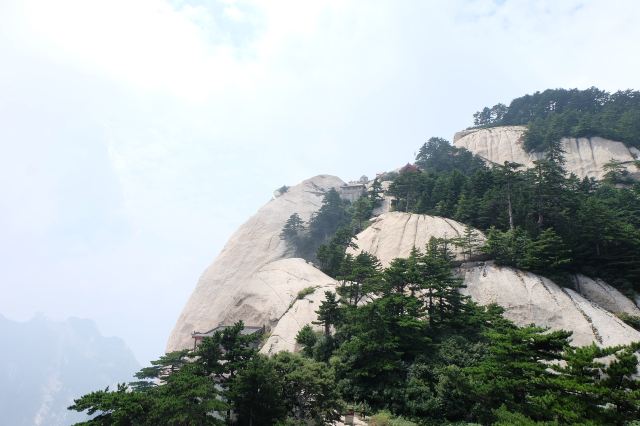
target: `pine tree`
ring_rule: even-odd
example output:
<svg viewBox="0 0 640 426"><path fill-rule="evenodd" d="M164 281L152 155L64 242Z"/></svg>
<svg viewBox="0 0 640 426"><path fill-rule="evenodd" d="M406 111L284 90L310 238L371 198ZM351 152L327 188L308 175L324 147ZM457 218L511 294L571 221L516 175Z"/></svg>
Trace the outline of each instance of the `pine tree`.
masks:
<svg viewBox="0 0 640 426"><path fill-rule="evenodd" d="M338 293L346 304L356 306L365 297L376 290L379 284L381 267L378 259L374 256L366 252L361 252L355 258L350 255L346 255L341 266L339 275L336 277L342 283L338 289Z"/></svg>
<svg viewBox="0 0 640 426"><path fill-rule="evenodd" d="M234 410L238 417L237 424L246 426L271 425L286 418L286 407L284 403L284 385L283 380L267 357L263 355L256 355L231 383L229 398L233 404Z"/></svg>
<svg viewBox="0 0 640 426"><path fill-rule="evenodd" d="M377 207L381 206L383 199L382 193L384 192L380 180L376 177L373 182L369 190L367 195L370 201L373 208L377 208Z"/></svg>
<svg viewBox="0 0 640 426"><path fill-rule="evenodd" d="M472 258L472 256L476 254L482 245L482 239L479 232L469 225L465 225L464 233L457 238L456 238L451 241L455 246L459 247L465 259L468 260Z"/></svg>
<svg viewBox="0 0 640 426"><path fill-rule="evenodd" d="M490 343L489 356L478 365L466 369L472 380L474 387L472 392L476 405L477 414L481 422L488 423L493 420L493 410L503 405L510 411L519 412L533 418L538 418L547 414L539 405L538 401L553 398L553 392L546 384L551 377L547 366L549 362L557 362L561 357L562 351L569 346L570 331L549 331L542 328L530 326L521 328L512 325L499 330L493 330L486 333Z"/></svg>
<svg viewBox="0 0 640 426"><path fill-rule="evenodd" d="M528 244L522 264L527 269L545 274L557 272L562 268L571 263L570 251L566 247L561 237L551 228L547 228L539 234L537 238Z"/></svg>
<svg viewBox="0 0 640 426"><path fill-rule="evenodd" d="M325 300L320 305L319 309L316 312L318 320L312 323L316 324L324 326L324 335L328 337L331 335L331 327L337 324L340 318L340 313L339 304L335 293L326 290L325 295Z"/></svg>
<svg viewBox="0 0 640 426"><path fill-rule="evenodd" d="M565 167L564 152L559 139L550 145L543 160L534 161L534 184L537 209L537 225L539 230L543 230L546 225L545 219L556 219L562 210L565 199L565 178L566 172Z"/></svg>
<svg viewBox="0 0 640 426"><path fill-rule="evenodd" d="M500 176L500 180L506 197L509 222L509 227L512 231L515 227L514 222L513 205L512 201L513 195L513 187L519 177L517 169L523 166L518 163L505 161L503 165L499 166Z"/></svg>
<svg viewBox="0 0 640 426"><path fill-rule="evenodd" d="M318 337L312 327L308 324L304 325L296 335L296 343L302 346L302 352L305 356L309 357L313 357L313 349L316 343L317 343Z"/></svg>
<svg viewBox="0 0 640 426"><path fill-rule="evenodd" d="M305 227L304 222L297 213L293 213L288 219L285 224L280 234L280 238L286 241L293 249L295 255L300 254L301 248L301 243L303 235L305 231Z"/></svg>
<svg viewBox="0 0 640 426"><path fill-rule="evenodd" d="M360 232L363 228L365 223L371 216L373 209L372 203L368 197L361 197L353 202L350 208L353 220L353 224L354 232L356 233Z"/></svg>

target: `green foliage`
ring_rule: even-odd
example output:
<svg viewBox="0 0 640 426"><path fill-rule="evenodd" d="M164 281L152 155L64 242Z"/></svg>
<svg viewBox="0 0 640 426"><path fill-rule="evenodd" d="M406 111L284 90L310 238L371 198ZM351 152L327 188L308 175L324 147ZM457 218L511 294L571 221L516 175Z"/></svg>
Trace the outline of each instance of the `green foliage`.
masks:
<svg viewBox="0 0 640 426"><path fill-rule="evenodd" d="M612 94L593 87L585 90L571 89L551 89L514 99L508 107L499 104L491 108L486 107L474 115L474 125L484 127L506 125L528 125L528 131L525 138L525 148L530 151L544 151L563 136L572 137L586 137L599 136L623 142L632 146L640 146L640 92L629 90L616 92Z"/></svg>
<svg viewBox="0 0 640 426"><path fill-rule="evenodd" d="M423 170L436 173L447 172L454 170L464 171L465 174L471 174L484 166L483 160L475 156L469 151L452 146L447 140L440 138L432 137L426 143L422 145L416 157L415 165Z"/></svg>
<svg viewBox="0 0 640 426"><path fill-rule="evenodd" d="M299 300L303 299L307 296L314 293L316 289L316 287L311 286L303 289L298 292L297 295L296 299Z"/></svg>
<svg viewBox="0 0 640 426"><path fill-rule="evenodd" d="M506 406L502 405L498 410L494 410L495 421L492 425L497 426L556 426L560 424L556 421L540 421L542 422L535 421L525 415L507 410Z"/></svg>
<svg viewBox="0 0 640 426"><path fill-rule="evenodd" d="M624 164L616 160L612 160L602 167L605 172L604 179L606 183L613 184L624 184L628 185L633 183L633 179L631 178L630 173Z"/></svg>
<svg viewBox="0 0 640 426"><path fill-rule="evenodd" d="M355 235L353 230L351 227L345 226L346 227L339 228L331 238L328 243L321 245L318 249L316 255L321 270L328 275L334 277L338 275L341 266L344 260L347 247L356 248L358 247L353 241Z"/></svg>
<svg viewBox="0 0 640 426"><path fill-rule="evenodd" d="M526 232L519 228L507 231L500 231L492 227L487 234L487 240L482 250L495 260L497 264L511 266L532 271L550 276L556 276L563 271L563 268L571 262L571 255L561 237L551 228L545 229L535 238L529 237Z"/></svg>
<svg viewBox="0 0 640 426"><path fill-rule="evenodd" d="M309 357L313 357L313 351L315 346L318 341L318 336L311 326L308 324L304 325L296 335L296 343L302 346L302 352L305 356Z"/></svg>
<svg viewBox="0 0 640 426"><path fill-rule="evenodd" d="M284 405L288 413L300 421L305 420L312 421L316 424L325 424L330 421L338 420L343 408L343 404L335 385L334 372L325 363L314 361L296 354L282 352L277 354L270 360L281 381Z"/></svg>
<svg viewBox="0 0 640 426"><path fill-rule="evenodd" d="M151 361L151 366L143 368L135 374L135 377L144 381L146 379L163 379L182 367L187 361L188 350L170 352L162 356L157 360ZM141 385L144 382L140 382Z"/></svg>
<svg viewBox="0 0 640 426"><path fill-rule="evenodd" d="M295 256L299 253L302 248L306 229L303 221L297 213L293 213L288 219L283 228L280 234L280 238L286 241L289 246L293 249Z"/></svg>
<svg viewBox="0 0 640 426"><path fill-rule="evenodd" d="M424 252L413 250L408 259L396 259L383 271L374 257L368 255L345 262L343 273L358 284L361 303L354 302L353 289L346 291L344 303L329 291L318 310L318 324L325 326L325 333L317 333L307 324L295 338L303 348L302 356L285 352L269 357L257 354L253 344L255 337L242 335L243 324L239 323L203 340L195 351L170 353L139 373L137 378L157 381L146 386L129 387L121 384L116 391L96 391L77 399L71 408L96 416L87 425L188 425L225 424L226 410L233 410L239 425L269 425L326 424L337 420L346 407L343 401L352 401L364 411L378 412L368 424L408 425L417 424L496 424L511 425L600 424L623 425L640 416L640 382L633 378L638 366L640 343L603 349L594 345L580 348L569 347L570 333L531 326L520 328L502 317L503 310L494 305L479 307L459 294L460 280L452 276L450 242L432 238ZM554 240L550 236L538 240Z"/></svg>
<svg viewBox="0 0 640 426"><path fill-rule="evenodd" d="M482 248L483 252L495 260L498 265L521 267L528 247L531 243L531 239L527 233L519 227L508 231L501 231L493 227L488 230L486 243Z"/></svg>
<svg viewBox="0 0 640 426"><path fill-rule="evenodd" d="M500 103L490 108L485 107L480 111L473 114L475 126L488 126L502 121L506 112L508 111L508 107L505 105Z"/></svg>
<svg viewBox="0 0 640 426"><path fill-rule="evenodd" d="M231 383L229 397L238 416L238 425L272 424L279 420L286 418L286 408L284 400L284 390L281 382L281 378L272 362L265 356L258 355L253 358Z"/></svg>
<svg viewBox="0 0 640 426"><path fill-rule="evenodd" d="M568 346L568 339L571 333L563 331L546 332L540 328L531 326L522 328L512 327L489 331L485 334L489 340L489 355L478 365L468 369L471 382L475 413L481 421L490 421L493 416L492 410L503 404L510 410L534 417L540 415L541 408L539 400L543 400L551 395L551 389L544 384L548 374L547 363L559 359L563 350Z"/></svg>
<svg viewBox="0 0 640 426"><path fill-rule="evenodd" d="M639 331L640 331L640 316L637 316L631 315L625 312L621 312L616 314L616 316L626 323L628 325Z"/></svg>
<svg viewBox="0 0 640 426"><path fill-rule="evenodd" d="M470 260L473 256L477 255L480 250L482 246L482 239L480 233L468 224L465 228L464 233L460 237L456 238L451 242L460 249L462 253L465 260Z"/></svg>
<svg viewBox="0 0 640 426"><path fill-rule="evenodd" d="M380 275L381 267L380 263L376 257L366 252L362 252L354 257L351 255L346 255L342 261L337 278L340 282L337 292L341 297L343 302L354 306L361 302L366 295L371 294L378 287Z"/></svg>
<svg viewBox="0 0 640 426"><path fill-rule="evenodd" d="M311 241L315 243L321 243L326 241L342 227L349 225L351 221L351 217L348 210L349 204L347 201L341 199L339 194L335 189L331 189L325 193L320 209L314 214L309 222L308 230Z"/></svg>
<svg viewBox="0 0 640 426"><path fill-rule="evenodd" d="M153 362L151 367L144 368L135 376L139 379L152 379L152 382L138 381L132 386L121 384L115 392L107 390L89 393L76 400L69 409L98 415L84 424L91 425L149 425L168 424L201 425L220 425L225 423L211 414L217 412L221 416L229 407L221 398L229 384L256 354L253 344L257 336L241 335L244 324L240 322L209 338L205 338L195 351L181 351L170 353Z"/></svg>
<svg viewBox="0 0 640 426"><path fill-rule="evenodd" d="M571 262L570 251L566 246L560 236L551 228L547 228L538 235L536 239L529 241L526 250L524 258L522 260L522 267L537 272L544 273L550 271L558 271Z"/></svg>
<svg viewBox="0 0 640 426"><path fill-rule="evenodd" d="M320 209L314 214L306 226L297 213L292 214L285 224L280 236L293 249L293 254L314 262L318 262L321 270L331 276L336 277L348 247L357 247L352 241L356 233L361 231L367 224L367 220L371 217L374 207L379 204L381 188L379 182L375 181L371 192L366 196L361 197L352 204L342 199L334 188L325 193Z"/></svg>
<svg viewBox="0 0 640 426"><path fill-rule="evenodd" d="M69 409L77 411L86 411L90 415L98 414L83 425L147 425L170 424L193 425L223 425L223 422L211 415L212 412L223 412L228 408L227 404L220 400L220 393L214 381L206 375L204 367L198 363L187 363L169 373L163 374L164 380L161 385L141 388L131 388L122 383L115 392L108 390L93 392L76 399Z"/></svg>
<svg viewBox="0 0 640 426"><path fill-rule="evenodd" d="M349 212L352 218L352 228L354 233L359 232L364 229L368 219L371 217L373 210L375 201L367 197L364 196L359 198L354 202L352 204L349 209Z"/></svg>
<svg viewBox="0 0 640 426"><path fill-rule="evenodd" d="M319 309L316 312L318 320L313 323L316 324L324 326L324 332L325 336L329 336L331 327L337 324L340 318L340 314L339 305L336 296L336 294L330 291L325 291L325 300L320 305Z"/></svg>
<svg viewBox="0 0 640 426"><path fill-rule="evenodd" d="M438 172L428 169L421 171L409 171L399 174L387 192L395 198L391 206L397 210L450 217L488 233L487 247L479 250L499 263L533 271L553 279L566 280L567 274L577 272L602 278L628 294L640 281L640 184L623 186L613 183L617 178L598 182L587 179L580 181L572 176L566 176L563 153L557 142L548 149L545 158L536 162L535 167L529 170L522 170L518 164L510 163L490 168L481 165L472 172L448 166ZM474 251L473 242L463 237L452 241L462 247L466 259ZM426 145L423 150L423 158L429 151ZM437 147L445 142L434 143Z"/></svg>
<svg viewBox="0 0 640 426"><path fill-rule="evenodd" d="M382 197L383 191L382 184L378 178L375 178L367 194L367 198L368 198L371 204L372 208L378 207L382 204L383 196Z"/></svg>
<svg viewBox="0 0 640 426"><path fill-rule="evenodd" d="M389 411L384 410L379 412L372 416L369 420L369 426L418 426L418 424L408 420L401 417L395 416Z"/></svg>
<svg viewBox="0 0 640 426"><path fill-rule="evenodd" d="M618 121L617 133L632 139L637 132L636 91L611 95L592 89L585 91L546 92L481 111L475 117L477 126L518 121L529 124L528 140L542 142L547 154L530 170L522 170L515 162L489 168L467 151L450 146L444 139L432 138L422 146L416 160L419 169L408 167L396 175L388 193L395 197L395 210L441 215L465 222L465 233L454 240L432 239L426 247L414 249L407 259L394 259L385 270L372 254L345 255L355 233L366 225L373 208L380 204L381 184L375 180L368 195L349 205L334 190L326 192L321 208L306 225L295 213L284 226L281 236L297 254L318 262L323 271L339 280L337 294L327 292L316 313L322 333L307 325L295 336L303 354L280 353L270 358L256 353L255 337L242 335L242 322L204 339L196 350L168 353L136 374L137 382L83 395L69 408L94 415L87 425L230 424L225 412L232 409L241 424L288 425L332 423L344 411L344 400L377 413L369 423L390 425L443 424L554 425L558 424L625 425L640 417L640 383L635 379L640 343L604 349L594 345L575 349L568 345L571 333L530 326L519 328L502 316L504 310L494 305L480 307L459 293L463 282L452 274L452 247L458 246L466 259L473 259L480 251L500 264L534 271L555 279L578 272L601 277L625 291L640 283L640 184L629 182L622 166L611 162L604 182L565 176L563 153L557 143L571 121L575 134L588 135ZM481 251L474 228L487 231L487 240ZM621 315L623 321L640 328L639 318ZM301 299L315 289L307 287L297 295Z"/></svg>

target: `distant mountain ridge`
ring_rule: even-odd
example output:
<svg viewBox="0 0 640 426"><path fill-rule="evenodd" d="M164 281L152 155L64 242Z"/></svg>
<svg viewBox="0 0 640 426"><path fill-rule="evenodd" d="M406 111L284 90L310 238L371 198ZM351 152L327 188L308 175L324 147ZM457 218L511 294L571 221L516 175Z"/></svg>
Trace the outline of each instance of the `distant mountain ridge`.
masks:
<svg viewBox="0 0 640 426"><path fill-rule="evenodd" d="M0 352L0 412L2 416L0 423L15 426L37 425L50 426L65 425L84 420L86 416L66 409L79 395L96 389L114 385L118 382L130 381L133 373L140 368L133 354L120 338L102 336L94 322L86 319L70 318L64 321L51 321L40 315L24 322L12 321L0 315L0 337L4 350Z"/></svg>

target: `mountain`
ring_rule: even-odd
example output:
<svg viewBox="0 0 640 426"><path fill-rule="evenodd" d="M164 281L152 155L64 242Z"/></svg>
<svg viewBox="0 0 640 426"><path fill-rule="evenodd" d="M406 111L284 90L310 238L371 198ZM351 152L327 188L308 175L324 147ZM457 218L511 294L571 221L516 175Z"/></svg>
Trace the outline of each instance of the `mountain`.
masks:
<svg viewBox="0 0 640 426"><path fill-rule="evenodd" d="M524 149L524 135L527 130L526 126L500 126L496 127L473 129L456 133L453 144L457 147L464 148L493 164L502 165L505 161L518 163L528 168L533 167L533 161L544 158L544 152L529 152ZM634 147L630 147L621 142L611 140L599 137L585 137L579 138L565 137L560 140L561 146L565 152L566 166L567 172L576 174L579 178L590 177L601 180L605 175L604 165L613 160L622 163L629 172L637 175L638 170L633 163L640 155L640 150Z"/></svg>
<svg viewBox="0 0 640 426"><path fill-rule="evenodd" d="M343 184L340 178L322 175L305 181L270 201L234 234L219 257L204 273L170 336L166 351L192 347L191 331L208 331L218 325L243 320L247 325L264 326L271 332L261 351L268 353L296 349L295 336L301 328L315 319L315 311L324 298L324 291L335 291L337 282L303 259L295 258L280 237L281 230L291 214L298 213L305 221L318 211L323 195L331 188L340 188ZM635 303L616 289L598 278L574 273L571 286L559 285L548 278L515 268L497 266L492 261L466 262L458 249L459 274L464 280L464 293L480 304L497 303L506 309L506 317L520 325L532 324L573 331L573 344L586 345L593 342L601 346L625 344L640 340L640 333L615 316L621 313L640 317L640 312ZM346 252L353 255L365 251L377 256L385 267L396 257L408 257L412 248L423 249L431 237L460 238L465 231L465 225L449 218L391 211L388 194L382 208L376 209L368 227L354 237L358 249L348 248ZM521 146L523 127L511 126L477 130L456 134L455 146L469 149L490 163L517 161L529 167L541 154L527 154ZM637 150L621 143L597 138L585 139L563 138L568 171L583 177L603 177L602 166L612 159L631 165ZM298 297L299 291L310 287L312 292ZM486 237L479 231L475 231L481 243ZM383 188L389 188L388 182L383 182Z"/></svg>
<svg viewBox="0 0 640 426"><path fill-rule="evenodd" d="M233 234L215 261L205 270L176 323L167 344L167 352L194 346L190 334L195 331L205 332L221 324L230 324L242 319L246 325L275 327L297 296L298 292L309 286L322 286L335 281L301 259L288 261L281 260L292 256L290 250L280 236L284 224L293 213L298 213L306 222L320 207L324 195L330 188L338 188L345 183L335 176L321 175L304 181L298 185L277 192L277 196L265 205Z"/></svg>
<svg viewBox="0 0 640 426"><path fill-rule="evenodd" d="M138 370L139 366L132 353L120 338L102 336L94 323L90 320L73 318L58 322L39 316L25 322L12 321L0 315L0 337L4 349L0 353L0 412L2 416L0 423L14 426L29 425L44 425L49 426L66 425L82 420L87 417L66 409L78 396L90 391L114 385L118 382L130 381L133 373Z"/></svg>

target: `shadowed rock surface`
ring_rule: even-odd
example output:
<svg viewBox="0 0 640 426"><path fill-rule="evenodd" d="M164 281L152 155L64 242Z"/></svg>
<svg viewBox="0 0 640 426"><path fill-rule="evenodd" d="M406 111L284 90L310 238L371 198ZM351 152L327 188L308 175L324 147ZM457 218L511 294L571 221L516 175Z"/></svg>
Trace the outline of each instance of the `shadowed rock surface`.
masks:
<svg viewBox="0 0 640 426"><path fill-rule="evenodd" d="M580 295L601 307L613 313L625 313L634 316L640 316L640 310L636 304L615 288L600 279L592 279L583 275L579 274L574 277L574 288Z"/></svg>

